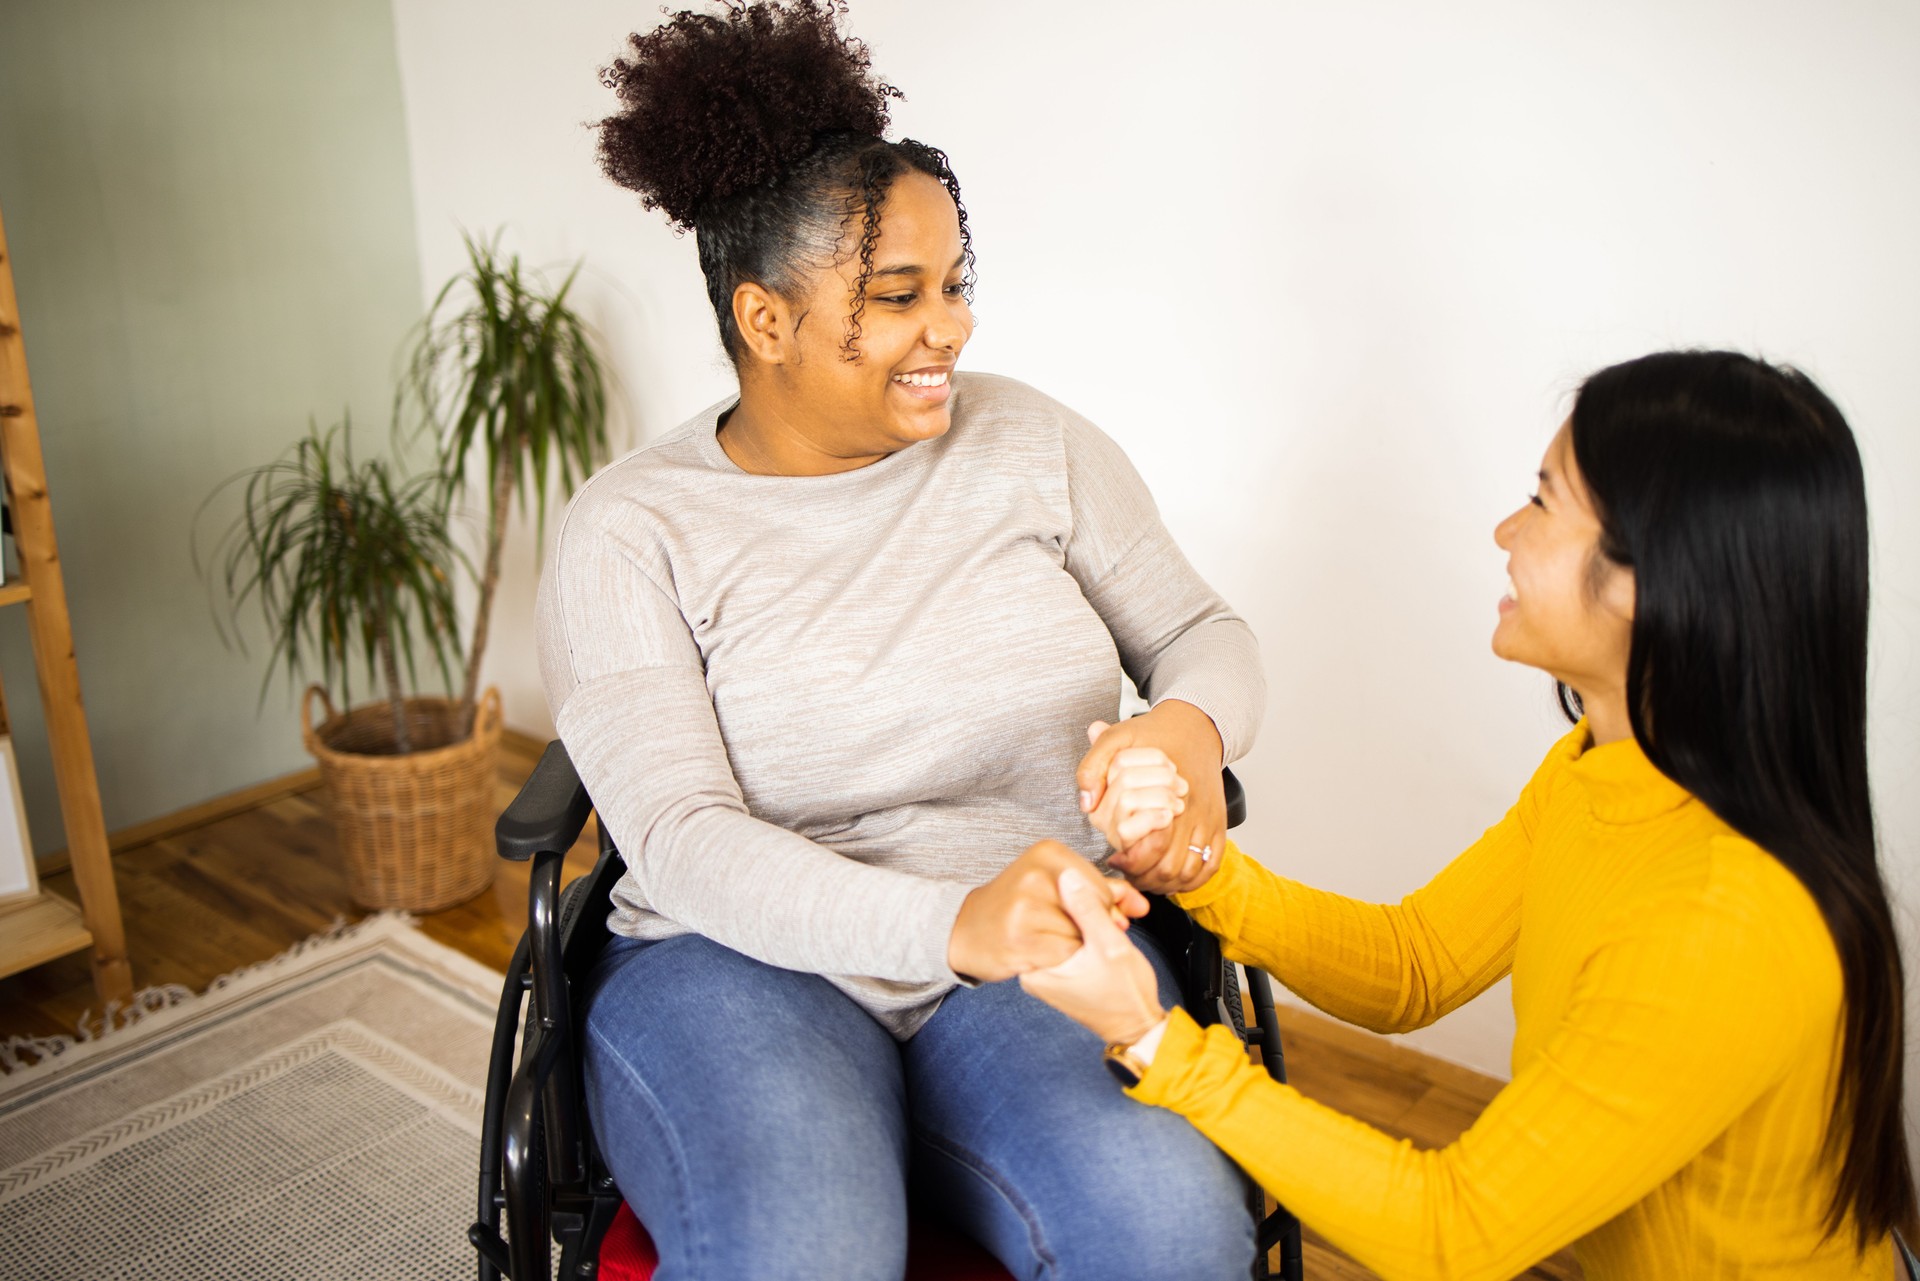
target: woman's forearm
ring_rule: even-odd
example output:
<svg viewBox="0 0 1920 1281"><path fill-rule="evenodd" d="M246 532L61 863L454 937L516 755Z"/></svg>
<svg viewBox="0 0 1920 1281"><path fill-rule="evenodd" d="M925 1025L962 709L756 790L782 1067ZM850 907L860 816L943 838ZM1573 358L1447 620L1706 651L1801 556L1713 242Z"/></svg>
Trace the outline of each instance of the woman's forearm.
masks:
<svg viewBox="0 0 1920 1281"><path fill-rule="evenodd" d="M658 668L610 677L574 692L556 721L601 816L627 856L634 882L651 910L758 960L785 968L913 983L952 980L946 948L961 903L972 886L920 877L855 861L748 813L727 764L704 687L694 669ZM635 718L634 708L646 708L644 725Z"/></svg>
<svg viewBox="0 0 1920 1281"><path fill-rule="evenodd" d="M1087 591L1089 600L1107 622L1128 673L1148 701L1156 705L1169 699L1190 703L1211 718L1222 741L1224 764L1243 757L1255 740L1265 711L1266 681L1257 641L1248 625L1195 574L1169 536L1161 531L1137 545L1113 574Z"/></svg>
<svg viewBox="0 0 1920 1281"><path fill-rule="evenodd" d="M1265 969L1303 999L1338 1018L1379 1032L1401 1032L1424 1026L1483 990L1509 970L1517 927L1517 895L1500 880L1505 862L1500 841L1482 841L1422 890L1396 904L1373 904L1314 889L1278 875L1230 844L1219 872L1198 890L1175 898L1203 927L1219 936L1230 959Z"/></svg>

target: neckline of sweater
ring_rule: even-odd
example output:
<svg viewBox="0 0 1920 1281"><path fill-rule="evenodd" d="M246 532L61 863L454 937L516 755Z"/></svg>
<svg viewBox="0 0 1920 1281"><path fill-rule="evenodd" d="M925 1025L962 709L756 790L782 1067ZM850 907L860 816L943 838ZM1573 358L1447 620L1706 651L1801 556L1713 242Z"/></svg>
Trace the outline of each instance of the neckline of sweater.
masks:
<svg viewBox="0 0 1920 1281"><path fill-rule="evenodd" d="M1645 821L1679 809L1696 798L1656 767L1633 737L1594 746L1585 718L1558 745L1569 777L1580 786L1595 817L1607 822L1625 824Z"/></svg>

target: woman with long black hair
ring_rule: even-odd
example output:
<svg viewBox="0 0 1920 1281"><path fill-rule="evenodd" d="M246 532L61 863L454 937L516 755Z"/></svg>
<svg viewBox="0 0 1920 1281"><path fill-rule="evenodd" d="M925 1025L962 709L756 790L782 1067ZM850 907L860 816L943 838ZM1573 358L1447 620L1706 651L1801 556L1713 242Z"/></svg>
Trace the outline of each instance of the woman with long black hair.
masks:
<svg viewBox="0 0 1920 1281"><path fill-rule="evenodd" d="M1492 640L1495 653L1553 674L1575 728L1555 746L1507 816L1426 886L1395 905L1367 905L1283 879L1237 851L1185 878L1176 897L1241 961L1261 966L1329 1014L1384 1032L1428 1025L1510 972L1516 1017L1512 1081L1456 1143L1421 1152L1267 1080L1226 1032L1161 1009L1135 950L1066 883L1062 892L1088 940L1074 959L1022 982L1102 1037L1135 1098L1185 1115L1314 1228L1387 1277L1508 1277L1572 1242L1590 1278L1888 1278L1894 1233L1914 1226L1915 1196L1902 1114L1903 988L1900 954L1876 852L1866 759L1868 530L1860 456L1840 411L1805 375L1728 352L1667 352L1592 375L1546 455L1538 492L1495 531L1512 581ZM1180 808L1166 766L1146 750L1118 761L1101 802L1102 821L1150 825Z"/></svg>

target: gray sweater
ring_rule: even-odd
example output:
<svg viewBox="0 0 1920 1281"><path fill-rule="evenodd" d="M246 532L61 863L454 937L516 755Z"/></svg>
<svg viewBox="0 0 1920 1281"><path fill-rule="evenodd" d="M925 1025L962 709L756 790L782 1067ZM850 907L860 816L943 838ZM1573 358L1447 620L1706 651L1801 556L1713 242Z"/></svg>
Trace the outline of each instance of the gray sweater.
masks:
<svg viewBox="0 0 1920 1281"><path fill-rule="evenodd" d="M739 470L715 439L726 401L592 477L567 509L539 594L539 650L547 696L561 737L630 868L614 893L613 931L650 940L693 931L772 965L822 974L900 1037L910 1037L957 981L945 959L960 901L1037 839L1057 838L1098 860L1106 846L1078 809L1074 774L1090 720L1115 718L1123 669L1151 702L1178 697L1212 716L1231 762L1249 747L1264 707L1264 681L1252 632L1193 571L1162 525L1146 488L1119 448L1088 421L1024 384L991 375L955 375L949 432L848 474L766 478Z"/></svg>

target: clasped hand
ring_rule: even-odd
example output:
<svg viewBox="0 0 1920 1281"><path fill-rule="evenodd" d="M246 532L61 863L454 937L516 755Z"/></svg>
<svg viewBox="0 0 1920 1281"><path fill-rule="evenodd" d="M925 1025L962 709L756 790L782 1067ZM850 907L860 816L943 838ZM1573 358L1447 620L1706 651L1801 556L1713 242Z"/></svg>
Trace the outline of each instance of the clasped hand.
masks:
<svg viewBox="0 0 1920 1281"><path fill-rule="evenodd" d="M1024 988L1110 1041L1132 1042L1164 1017L1151 964L1124 936L1129 919L1146 914L1147 904L1135 886L1163 893L1194 889L1212 875L1224 844L1225 806L1219 775L1219 738L1199 709L1168 703L1158 723L1144 716L1116 726L1097 721L1089 727L1090 750L1079 771L1082 807L1116 852L1110 862L1132 881L1107 880L1065 846L1046 840L1032 847L991 882L967 896L953 933L948 959L957 972L990 981L1019 976ZM1197 764L1203 788L1196 790L1163 743Z"/></svg>
<svg viewBox="0 0 1920 1281"><path fill-rule="evenodd" d="M966 895L949 939L948 964L956 973L981 981L1001 981L1033 970L1057 965L1071 957L1081 945L1082 929L1061 899L1062 884L1073 883L1114 931L1124 930L1127 920L1145 915L1149 906L1140 892L1123 880L1102 878L1095 867L1058 841L1044 840L1030 847L991 881Z"/></svg>
<svg viewBox="0 0 1920 1281"><path fill-rule="evenodd" d="M1082 808L1116 851L1109 863L1143 891L1167 894L1193 891L1211 877L1225 843L1226 807L1222 773L1222 741L1210 717L1190 704L1170 698L1143 715L1113 724L1095 722L1087 729L1091 746L1077 769Z"/></svg>
<svg viewBox="0 0 1920 1281"><path fill-rule="evenodd" d="M1042 841L1029 848L996 878L971 892L963 903L949 942L948 963L956 973L986 982L1018 977L1024 988L1110 1040L1131 1041L1161 1020L1156 978L1148 961L1124 936L1129 920L1147 913L1147 900L1125 880L1102 878L1094 867L1058 841Z"/></svg>

